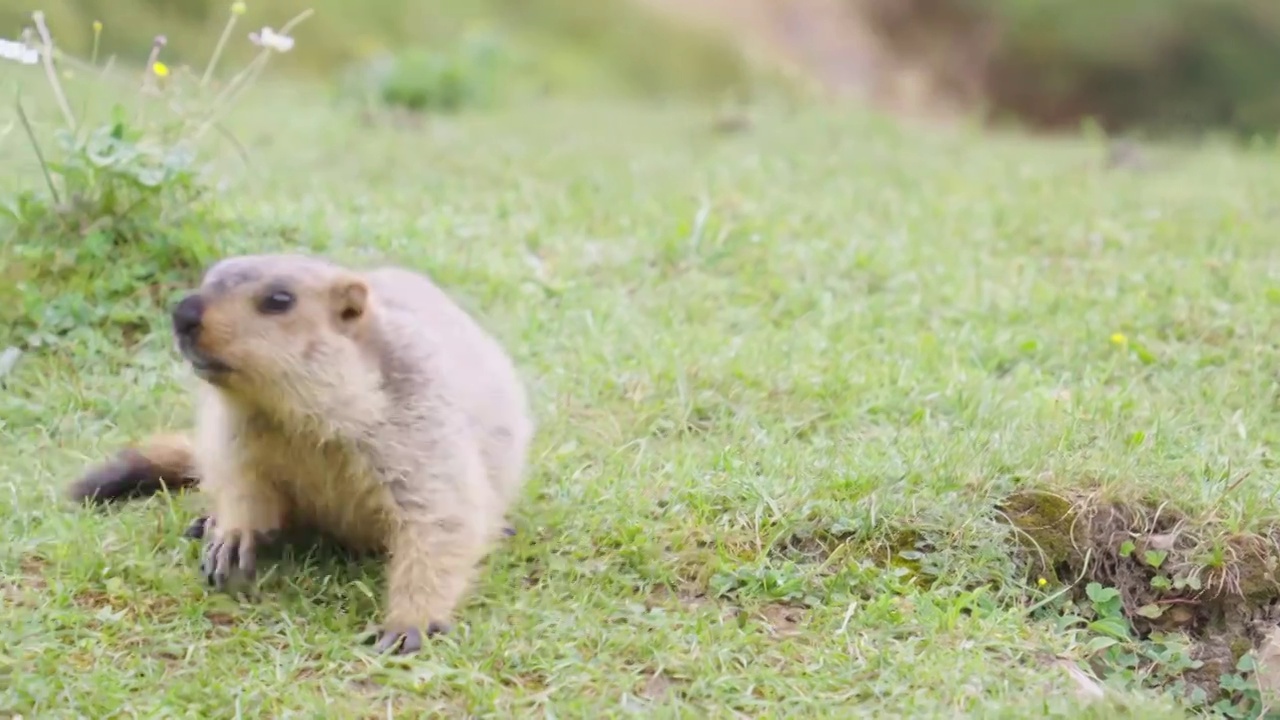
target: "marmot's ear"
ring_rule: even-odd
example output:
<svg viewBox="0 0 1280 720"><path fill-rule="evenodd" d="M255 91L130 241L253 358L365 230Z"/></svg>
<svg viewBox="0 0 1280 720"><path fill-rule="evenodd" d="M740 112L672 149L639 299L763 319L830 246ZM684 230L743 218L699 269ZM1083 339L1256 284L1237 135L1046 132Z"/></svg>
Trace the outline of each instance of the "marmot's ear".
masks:
<svg viewBox="0 0 1280 720"><path fill-rule="evenodd" d="M331 299L335 314L342 322L353 322L364 316L368 299L368 286L362 279L355 277L344 277L337 280L331 288Z"/></svg>

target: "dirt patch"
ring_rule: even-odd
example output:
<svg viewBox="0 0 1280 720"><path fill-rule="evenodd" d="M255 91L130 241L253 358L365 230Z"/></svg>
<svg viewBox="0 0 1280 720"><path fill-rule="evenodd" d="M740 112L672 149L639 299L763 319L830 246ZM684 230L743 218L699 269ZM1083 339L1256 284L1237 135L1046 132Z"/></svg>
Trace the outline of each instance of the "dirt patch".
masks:
<svg viewBox="0 0 1280 720"><path fill-rule="evenodd" d="M21 576L24 580L29 581L27 584L34 589L44 589L47 585L44 576L48 563L44 558L33 555L26 555L20 560L19 565Z"/></svg>
<svg viewBox="0 0 1280 720"><path fill-rule="evenodd" d="M1261 646L1280 621L1280 586L1276 572L1280 555L1280 535L1242 535L1208 536L1202 524L1170 506L1126 503L1084 493L1057 493L1044 490L1023 490L1006 497L997 508L1015 530L1023 551L1031 584L1057 587L1080 603L1087 603L1086 588L1091 583L1118 591L1122 612L1140 641L1159 633L1181 633L1191 640L1191 657L1203 664L1182 674L1182 679L1214 696L1218 691L1221 678L1234 672L1240 657Z"/></svg>
<svg viewBox="0 0 1280 720"><path fill-rule="evenodd" d="M174 618L182 613L182 602L174 597L149 593L115 594L100 590L77 590L71 597L72 602L80 609L91 612L108 611L121 617L135 619L143 618L158 619Z"/></svg>
<svg viewBox="0 0 1280 720"><path fill-rule="evenodd" d="M236 624L234 616L226 612L216 611L206 611L204 614L205 619L215 626L228 627Z"/></svg>
<svg viewBox="0 0 1280 720"><path fill-rule="evenodd" d="M99 591L88 590L76 592L72 597L73 604L86 611L93 611L106 609L114 612L129 611L128 603L121 598L113 598L107 594Z"/></svg>
<svg viewBox="0 0 1280 720"><path fill-rule="evenodd" d="M650 610L656 607L667 608L674 606L686 611L695 612L711 607L719 608L722 619L730 620L738 616L742 609L734 604L721 602L694 585L682 585L674 590L664 585L651 587L644 602L646 609Z"/></svg>
<svg viewBox="0 0 1280 720"><path fill-rule="evenodd" d="M19 560L17 577L0 581L0 595L6 602L19 606L28 607L33 606L34 602L33 598L47 589L48 585L45 575L47 563L43 558L33 555L25 555Z"/></svg>
<svg viewBox="0 0 1280 720"><path fill-rule="evenodd" d="M766 630L771 637L779 639L801 634L804 617L802 608L786 604L770 604L759 609L756 614L763 619Z"/></svg>
<svg viewBox="0 0 1280 720"><path fill-rule="evenodd" d="M652 673L637 692L640 697L650 701L662 701L673 693L677 684L675 680L661 671Z"/></svg>
<svg viewBox="0 0 1280 720"><path fill-rule="evenodd" d="M800 603L777 602L768 603L758 606L734 602L727 598L717 598L690 585L673 590L665 586L656 586L650 590L644 602L647 609L676 607L689 612L698 612L708 608L715 608L723 621L745 627L751 624L759 625L770 638L778 640L803 634L806 608Z"/></svg>
<svg viewBox="0 0 1280 720"><path fill-rule="evenodd" d="M770 549L770 555L795 562L821 566L822 572L835 573L841 570L851 550L856 551L856 557L868 559L879 567L905 569L907 581L925 589L929 588L936 578L933 570L922 561L938 551L935 543L917 531L902 529L868 541L854 532L810 526L799 528L779 539Z"/></svg>
<svg viewBox="0 0 1280 720"><path fill-rule="evenodd" d="M674 590L666 585L657 585L651 588L645 602L647 610L656 607L667 606L675 602L685 607L696 608L713 603L703 591L692 585L682 585Z"/></svg>

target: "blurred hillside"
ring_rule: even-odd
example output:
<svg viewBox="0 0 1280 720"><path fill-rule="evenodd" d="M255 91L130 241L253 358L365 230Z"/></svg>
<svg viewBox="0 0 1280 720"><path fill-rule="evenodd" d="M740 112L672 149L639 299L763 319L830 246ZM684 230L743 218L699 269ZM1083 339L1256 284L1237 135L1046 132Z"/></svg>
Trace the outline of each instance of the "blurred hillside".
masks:
<svg viewBox="0 0 1280 720"><path fill-rule="evenodd" d="M278 26L306 7L317 11L297 32L297 48L274 70L325 76L381 50L410 47L448 49L481 28L498 44L522 77L541 90L618 90L652 95L680 93L711 97L729 88L742 88L753 75L744 57L772 59L834 91L859 96L891 111L936 116L979 113L1042 128L1072 128L1092 116L1109 130L1138 128L1156 132L1224 129L1240 133L1274 133L1280 126L1280 2L1273 0L868 0L366 0L276 0L250 3L229 54L244 56L252 50L244 36L251 28ZM92 21L105 22L101 48L125 61L144 61L154 35L166 35L165 60L203 66L231 6L221 0L48 0L42 3L59 44L83 55L93 44ZM0 19L14 36L29 17L29 1L0 0Z"/></svg>
<svg viewBox="0 0 1280 720"><path fill-rule="evenodd" d="M1041 128L1069 128L1092 116L1110 130L1138 128L1154 132L1195 132L1212 129L1271 134L1280 128L1280 3L1275 0L873 0L641 0L646 3L713 28L728 29L836 90L850 92L894 110L935 115L979 111L994 119L1010 119Z"/></svg>
<svg viewBox="0 0 1280 720"><path fill-rule="evenodd" d="M308 7L316 12L294 32L297 42L286 61L278 63L273 71L324 76L381 51L420 46L450 50L462 39L481 30L501 44L504 53L519 60L522 68L547 88L609 88L641 93L703 93L734 86L746 76L743 61L734 47L711 33L677 24L628 0L367 0L358 3L348 0L250 0L224 57L236 64L257 50L245 40L248 31L266 26L277 28ZM87 57L93 45L93 21L104 22L100 55L116 54L118 62L144 63L156 35L164 35L167 41L162 58L172 65L186 63L202 69L228 17L232 0L0 0L0 20L6 37L16 37L35 9L43 9L57 44L76 55Z"/></svg>
<svg viewBox="0 0 1280 720"><path fill-rule="evenodd" d="M1075 125L1086 115L1096 116L1106 128L1142 127L1155 131L1197 131L1219 127L1243 133L1274 133L1280 126L1280 3L1270 0L975 0L849 0L861 4L868 18L900 52L910 53L928 46L943 50L932 59L935 67L965 74L978 98L995 112L1041 126Z"/></svg>

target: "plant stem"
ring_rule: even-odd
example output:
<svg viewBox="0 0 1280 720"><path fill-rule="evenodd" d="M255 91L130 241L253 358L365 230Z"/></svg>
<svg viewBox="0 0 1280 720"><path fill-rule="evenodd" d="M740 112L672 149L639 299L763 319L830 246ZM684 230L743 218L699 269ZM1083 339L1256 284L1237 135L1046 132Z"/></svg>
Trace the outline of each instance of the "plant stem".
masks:
<svg viewBox="0 0 1280 720"><path fill-rule="evenodd" d="M40 165L43 174L56 205L61 205L62 201L50 174L44 157L21 102L19 93L15 98L15 108Z"/></svg>
<svg viewBox="0 0 1280 720"><path fill-rule="evenodd" d="M297 25L314 14L314 9L308 8L283 25L277 33L281 35L288 35L296 25Z"/></svg>
<svg viewBox="0 0 1280 720"><path fill-rule="evenodd" d="M270 60L270 55L273 51L264 48L245 69L241 71L215 99L207 117L194 134L193 139L198 139L225 114L225 110L238 90L248 86L254 78L258 76Z"/></svg>
<svg viewBox="0 0 1280 720"><path fill-rule="evenodd" d="M32 15L43 44L41 55L45 71L51 85L52 90L59 104L68 125L73 133L76 129L76 121L61 85L57 75L53 60L54 48L51 36L45 23L43 11L34 11Z"/></svg>
<svg viewBox="0 0 1280 720"><path fill-rule="evenodd" d="M237 14L232 12L215 47L209 62L200 81L202 86L207 84L211 77L214 69L218 61L233 28L237 21Z"/></svg>
<svg viewBox="0 0 1280 720"><path fill-rule="evenodd" d="M158 58L161 47L159 42L153 42L143 73L141 89L144 93L154 86L153 71L156 62Z"/></svg>

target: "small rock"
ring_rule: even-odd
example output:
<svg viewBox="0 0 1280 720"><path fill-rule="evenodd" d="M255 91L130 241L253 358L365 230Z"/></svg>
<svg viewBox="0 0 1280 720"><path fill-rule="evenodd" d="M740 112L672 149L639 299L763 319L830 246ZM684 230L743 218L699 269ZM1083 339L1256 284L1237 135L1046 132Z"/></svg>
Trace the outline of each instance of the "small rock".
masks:
<svg viewBox="0 0 1280 720"><path fill-rule="evenodd" d="M9 374L15 367L22 353L17 347L9 347L0 353L0 379Z"/></svg>
<svg viewBox="0 0 1280 720"><path fill-rule="evenodd" d="M752 123L750 118L744 114L727 113L717 117L713 122L712 128L714 132L721 134L730 134L743 132L751 128Z"/></svg>
<svg viewBox="0 0 1280 720"><path fill-rule="evenodd" d="M1144 152L1136 143L1126 140L1117 140L1109 145L1107 153L1106 166L1110 169L1126 169L1141 170L1148 169L1150 165Z"/></svg>
<svg viewBox="0 0 1280 720"><path fill-rule="evenodd" d="M1147 549L1168 551L1172 550L1176 542L1178 536L1173 533L1166 533L1162 534L1150 534L1145 537L1145 544Z"/></svg>
<svg viewBox="0 0 1280 720"><path fill-rule="evenodd" d="M1262 642L1255 652L1256 679L1263 701L1273 706L1280 697L1280 628L1273 628L1264 638Z"/></svg>
<svg viewBox="0 0 1280 720"><path fill-rule="evenodd" d="M1104 699L1105 695L1103 688L1098 682L1083 671L1072 661L1060 658L1055 662L1074 681L1079 699L1086 703Z"/></svg>

